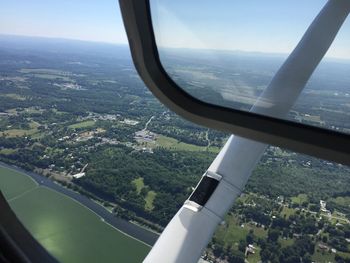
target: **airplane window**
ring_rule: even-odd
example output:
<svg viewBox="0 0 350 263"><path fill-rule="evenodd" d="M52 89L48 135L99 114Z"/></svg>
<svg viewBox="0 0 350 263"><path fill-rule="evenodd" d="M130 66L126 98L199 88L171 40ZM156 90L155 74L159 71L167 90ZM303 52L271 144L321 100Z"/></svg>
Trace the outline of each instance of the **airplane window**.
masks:
<svg viewBox="0 0 350 263"><path fill-rule="evenodd" d="M25 1L12 0L2 2L0 14L0 201L5 200L30 234L57 260L64 263L128 262L135 263L142 262L168 224L188 199L202 206L208 205L219 188L231 193L243 188L233 184L227 173L214 173L201 177L229 140L231 135L186 121L162 105L145 86L134 67L116 0L99 1L71 0L50 1L40 0ZM253 263L262 262L350 262L350 167L256 142L241 143L247 139L240 138L236 145L242 145L229 160L226 168L235 163L235 169L226 169L233 175L239 175L244 168L253 174L228 214L221 217L209 209L222 209L226 195L219 195L221 199L196 213L187 209L187 213L203 219L201 212L209 214L218 227L211 241L201 255L200 263L217 262ZM249 110L314 17L327 1L318 1L280 1L235 1L151 1L156 37L162 62L169 75L186 91L206 101L245 110ZM293 110L288 115L289 119L345 132L349 132L349 66L347 58L349 25L346 21L328 56L320 64ZM165 250L167 257L178 240L178 234L192 223L200 240L191 240L190 246L179 244L182 249L191 248L201 242L207 230L204 219L199 225L193 218L181 217L180 228L170 239L170 250ZM0 262L10 253L0 245ZM223 21L209 15L217 12ZM256 20L261 22L254 35ZM0 225L4 217L0 208ZM226 177L222 182L213 178ZM0 243L4 228L1 224ZM252 10L253 5L261 8Z"/></svg>
<svg viewBox="0 0 350 263"><path fill-rule="evenodd" d="M320 11L327 1L323 0L305 1L290 0L286 1L200 1L169 1L151 0L150 4L155 37L161 62L168 75L184 90L193 96L203 101L218 105L246 111L250 111L261 95L271 82L274 76L297 44L313 20ZM268 108L273 108L276 103L268 99L260 101L260 113L283 118L301 123L330 129L345 133L350 133L350 117L349 113L350 97L350 22L348 18L344 23L332 45L325 56L308 81L298 100L286 116L279 116L270 112ZM295 79L301 76L301 71Z"/></svg>

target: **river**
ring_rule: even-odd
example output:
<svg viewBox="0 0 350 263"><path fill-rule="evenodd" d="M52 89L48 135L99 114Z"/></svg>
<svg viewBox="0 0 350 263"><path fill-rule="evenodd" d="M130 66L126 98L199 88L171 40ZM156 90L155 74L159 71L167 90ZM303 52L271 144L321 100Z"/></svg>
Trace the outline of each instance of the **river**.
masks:
<svg viewBox="0 0 350 263"><path fill-rule="evenodd" d="M91 210L103 219L107 223L118 229L126 234L147 244L153 246L159 235L142 227L132 223L126 220L116 217L110 212L105 208L87 197L81 194L64 187L57 183L45 177L35 173L26 171L18 167L10 165L0 162L0 166L12 169L27 175L36 181L40 186L44 186L60 193L64 194L69 197L75 200L84 206Z"/></svg>

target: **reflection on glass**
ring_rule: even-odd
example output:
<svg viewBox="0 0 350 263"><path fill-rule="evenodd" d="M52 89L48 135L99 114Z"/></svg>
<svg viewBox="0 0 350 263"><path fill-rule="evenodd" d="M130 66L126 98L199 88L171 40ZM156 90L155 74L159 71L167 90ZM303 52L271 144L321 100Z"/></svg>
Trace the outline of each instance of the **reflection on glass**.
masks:
<svg viewBox="0 0 350 263"><path fill-rule="evenodd" d="M269 84L278 70L297 44L313 20L327 1L230 1L214 2L210 1L173 1L151 0L151 9L156 41L163 67L179 86L195 97L210 103L243 110L249 111L259 97ZM350 132L350 47L350 22L346 20L331 47L309 80L295 105L289 112L287 118L294 121L327 128L347 133ZM272 104L267 100L263 100L260 106L268 108Z"/></svg>

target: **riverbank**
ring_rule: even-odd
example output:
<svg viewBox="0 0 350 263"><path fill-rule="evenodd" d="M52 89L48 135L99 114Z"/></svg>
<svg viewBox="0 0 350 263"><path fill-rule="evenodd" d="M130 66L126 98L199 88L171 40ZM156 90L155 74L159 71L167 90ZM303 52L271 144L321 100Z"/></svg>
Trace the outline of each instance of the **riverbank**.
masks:
<svg viewBox="0 0 350 263"><path fill-rule="evenodd" d="M39 186L43 186L62 194L72 199L82 205L86 208L90 210L101 218L101 220L115 228L122 233L146 244L149 246L153 245L157 239L159 235L140 226L132 223L123 219L115 217L112 213L102 206L85 196L79 193L73 191L64 187L57 183L45 177L40 175L33 172L26 171L21 168L1 162L0 161L0 166L17 171L28 176L34 180Z"/></svg>

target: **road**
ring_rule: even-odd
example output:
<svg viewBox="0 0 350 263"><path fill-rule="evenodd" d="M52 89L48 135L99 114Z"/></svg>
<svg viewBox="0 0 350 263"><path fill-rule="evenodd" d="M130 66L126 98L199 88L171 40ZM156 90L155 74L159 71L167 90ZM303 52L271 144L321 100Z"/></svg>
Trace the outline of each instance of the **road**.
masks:
<svg viewBox="0 0 350 263"><path fill-rule="evenodd" d="M84 206L88 208L101 217L102 220L128 235L145 243L151 246L153 246L159 235L155 233L137 225L123 219L115 217L114 215L102 206L93 201L87 197L64 187L57 183L45 177L35 173L26 171L18 167L5 164L5 163L0 162L0 166L16 170L29 176L37 182L39 186L43 186L63 194L75 200Z"/></svg>
<svg viewBox="0 0 350 263"><path fill-rule="evenodd" d="M154 117L155 119L155 116L151 116L150 118L145 125L144 130L143 128L144 131L147 130L148 126L151 122Z"/></svg>
<svg viewBox="0 0 350 263"><path fill-rule="evenodd" d="M209 129L208 129L205 134L206 138L206 139L208 143L206 148L208 149L210 147L211 143L210 139L209 138Z"/></svg>

